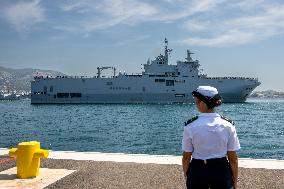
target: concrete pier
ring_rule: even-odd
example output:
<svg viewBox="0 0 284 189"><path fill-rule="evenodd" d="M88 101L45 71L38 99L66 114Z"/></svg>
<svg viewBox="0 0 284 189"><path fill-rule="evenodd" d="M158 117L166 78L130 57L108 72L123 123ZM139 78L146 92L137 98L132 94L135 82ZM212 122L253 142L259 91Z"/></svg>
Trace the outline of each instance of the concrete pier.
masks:
<svg viewBox="0 0 284 189"><path fill-rule="evenodd" d="M0 189L5 188L34 188L29 186L38 186L35 188L44 188L48 189L53 188L142 188L185 188L185 182L182 171L181 162L181 156L161 155L133 154L110 153L88 152L58 151L50 151L49 158L41 160L41 168L40 178L30 179L23 184L23 180L19 179L15 179L15 159L11 159L7 157L8 149L0 149L0 181L1 179ZM284 160L258 159L253 159L239 158L239 175L240 179L239 184L239 188L275 188L284 189ZM45 177L47 171L56 178L47 182L49 176ZM46 184L39 185L39 182ZM58 171L58 175L54 174ZM10 185L14 182L14 186Z"/></svg>

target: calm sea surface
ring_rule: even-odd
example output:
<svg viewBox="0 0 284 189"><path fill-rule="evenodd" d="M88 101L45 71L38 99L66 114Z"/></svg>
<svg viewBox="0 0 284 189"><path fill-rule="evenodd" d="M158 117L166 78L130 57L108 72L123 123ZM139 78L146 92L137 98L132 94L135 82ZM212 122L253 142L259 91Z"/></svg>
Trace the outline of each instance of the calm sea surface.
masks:
<svg viewBox="0 0 284 189"><path fill-rule="evenodd" d="M7 148L16 147L18 143L24 141L37 140L41 142L42 148L56 150L111 152L149 154L158 154L181 155L181 143L184 121L198 114L194 104L149 105L97 105L93 104L87 105L31 105L29 100L22 100L20 101L0 101L0 148ZM284 159L284 99L249 99L247 103L231 104L224 104L217 109L219 113L234 120L242 148L239 152L240 157Z"/></svg>

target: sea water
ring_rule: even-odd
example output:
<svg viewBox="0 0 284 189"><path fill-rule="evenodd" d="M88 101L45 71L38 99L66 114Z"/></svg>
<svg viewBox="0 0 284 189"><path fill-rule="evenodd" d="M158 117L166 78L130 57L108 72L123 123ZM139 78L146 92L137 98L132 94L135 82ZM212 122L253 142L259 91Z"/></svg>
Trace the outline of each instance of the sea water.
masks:
<svg viewBox="0 0 284 189"><path fill-rule="evenodd" d="M54 150L75 151L87 151L121 153L156 154L181 155L181 143L184 124L185 121L198 114L194 104L92 104L71 105L69 104L57 105L31 105L29 100L22 100L18 101L0 101L0 148L7 148L16 147L19 142L35 140L40 141L42 148ZM263 158L284 159L284 99L249 99L246 103L223 104L217 110L218 113L233 120L241 143L241 148L238 153L241 158Z"/></svg>

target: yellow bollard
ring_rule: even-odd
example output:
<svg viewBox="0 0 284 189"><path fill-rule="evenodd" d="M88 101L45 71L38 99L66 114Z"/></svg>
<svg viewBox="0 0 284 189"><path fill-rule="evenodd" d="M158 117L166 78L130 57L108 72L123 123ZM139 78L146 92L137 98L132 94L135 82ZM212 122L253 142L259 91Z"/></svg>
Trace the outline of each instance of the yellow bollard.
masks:
<svg viewBox="0 0 284 189"><path fill-rule="evenodd" d="M22 142L18 144L18 148L14 148L10 149L9 154L10 157L17 157L17 177L20 178L26 178L35 177L39 175L40 159L41 158L47 158L49 153L48 154L48 150L46 150L40 149L40 142L35 141L32 141L28 142Z"/></svg>

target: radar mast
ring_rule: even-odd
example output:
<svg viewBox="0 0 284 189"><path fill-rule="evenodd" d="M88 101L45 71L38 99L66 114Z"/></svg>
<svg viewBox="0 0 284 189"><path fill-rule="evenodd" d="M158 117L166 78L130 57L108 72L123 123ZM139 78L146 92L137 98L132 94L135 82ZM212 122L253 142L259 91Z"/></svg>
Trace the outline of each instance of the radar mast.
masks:
<svg viewBox="0 0 284 189"><path fill-rule="evenodd" d="M165 63L168 64L168 57L173 49L168 49L168 41L166 37L165 40L165 48L164 52L165 56L164 54L165 58Z"/></svg>

